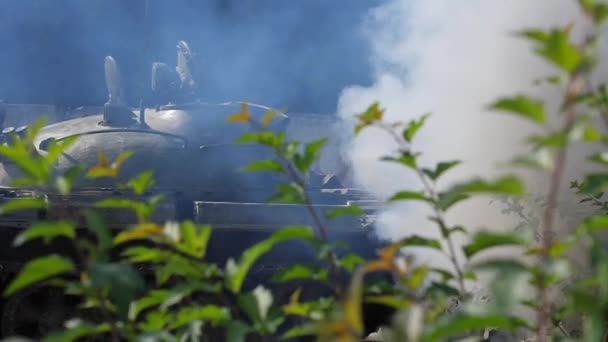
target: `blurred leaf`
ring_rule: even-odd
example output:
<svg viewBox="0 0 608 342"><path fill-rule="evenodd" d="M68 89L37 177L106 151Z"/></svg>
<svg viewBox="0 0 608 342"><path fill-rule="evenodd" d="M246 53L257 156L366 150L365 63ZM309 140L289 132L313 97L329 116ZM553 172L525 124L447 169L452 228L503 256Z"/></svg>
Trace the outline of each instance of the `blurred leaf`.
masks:
<svg viewBox="0 0 608 342"><path fill-rule="evenodd" d="M163 228L158 225L154 223L143 223L137 225L133 228L121 231L113 240L113 244L117 245L135 240L139 240L146 239L152 236L159 236L163 234Z"/></svg>
<svg viewBox="0 0 608 342"><path fill-rule="evenodd" d="M207 225L197 225L189 221L181 222L180 228L181 236L181 241L178 245L178 249L197 258L203 259L206 253L207 247L212 231L211 226Z"/></svg>
<svg viewBox="0 0 608 342"><path fill-rule="evenodd" d="M594 162L601 165L606 166L608 166L608 152L604 152L602 153L597 153L592 155L589 159Z"/></svg>
<svg viewBox="0 0 608 342"><path fill-rule="evenodd" d="M8 201L0 207L0 214L2 215L17 211L23 210L40 209L47 209L47 201L43 198L20 198L14 200Z"/></svg>
<svg viewBox="0 0 608 342"><path fill-rule="evenodd" d="M512 245L522 246L526 244L526 240L519 236L513 233L504 233L481 231L474 235L472 241L463 248L465 255L469 258L480 252L493 247Z"/></svg>
<svg viewBox="0 0 608 342"><path fill-rule="evenodd" d="M271 159L267 159L265 160L261 160L253 161L245 166L240 170L247 172L260 172L258 171L284 173L284 167L276 161Z"/></svg>
<svg viewBox="0 0 608 342"><path fill-rule="evenodd" d="M395 162L405 166L412 169L416 169L417 167L417 155L413 154L409 152L401 152L401 154L399 158L389 157L384 157L380 160L385 161Z"/></svg>
<svg viewBox="0 0 608 342"><path fill-rule="evenodd" d="M470 198L470 196L466 194L455 192L448 192L444 193L440 193L438 196L439 198L436 204L438 208L443 211L447 211L451 207L456 204L462 201L466 200Z"/></svg>
<svg viewBox="0 0 608 342"><path fill-rule="evenodd" d="M588 217L576 228L576 232L579 237L583 234L588 234L600 230L608 229L608 215L596 215L594 216Z"/></svg>
<svg viewBox="0 0 608 342"><path fill-rule="evenodd" d="M290 340L295 338L307 336L311 336L316 334L318 329L315 324L308 323L303 325L297 326L291 328L282 335L281 336L280 340Z"/></svg>
<svg viewBox="0 0 608 342"><path fill-rule="evenodd" d="M435 181L444 173L454 167L460 164L462 162L458 160L453 161L441 162L436 166L435 170L426 169L426 168L422 170L428 177Z"/></svg>
<svg viewBox="0 0 608 342"><path fill-rule="evenodd" d="M96 202L94 206L97 208L108 208L123 209L127 209L132 211L140 217L145 218L150 217L152 210L144 203L127 199L112 198L108 198Z"/></svg>
<svg viewBox="0 0 608 342"><path fill-rule="evenodd" d="M54 165L65 151L77 141L78 136L70 136L72 137L67 137L58 142L54 140L50 142L48 146L47 151L45 158L48 165Z"/></svg>
<svg viewBox="0 0 608 342"><path fill-rule="evenodd" d="M155 185L154 176L154 171L150 170L152 171L147 171L139 174L128 182L129 187L133 189L134 193L139 196L143 194L148 189Z"/></svg>
<svg viewBox="0 0 608 342"><path fill-rule="evenodd" d="M601 136L599 132L593 127L587 126L586 128L585 126L583 133L582 140L588 142L597 142L601 140Z"/></svg>
<svg viewBox="0 0 608 342"><path fill-rule="evenodd" d="M290 266L285 269L281 270L274 275L273 281L284 282L295 280L309 279L320 280L328 280L328 270L323 268L308 266L310 265L296 264Z"/></svg>
<svg viewBox="0 0 608 342"><path fill-rule="evenodd" d="M407 280L408 287L415 290L419 288L423 285L424 280L425 280L427 275L429 272L429 268L426 266L420 266L413 270L413 271L410 276Z"/></svg>
<svg viewBox="0 0 608 342"><path fill-rule="evenodd" d="M303 173L307 173L310 168L319 157L322 147L327 143L328 139L324 138L324 139L317 140L305 145L305 150L303 155L297 154L294 157L294 162L298 170Z"/></svg>
<svg viewBox="0 0 608 342"><path fill-rule="evenodd" d="M345 320L352 332L359 336L363 333L363 329L362 298L364 273L363 269L359 269L354 272L348 289L347 296L343 304L344 310Z"/></svg>
<svg viewBox="0 0 608 342"><path fill-rule="evenodd" d="M361 265L365 263L365 259L364 259L358 255L351 253L348 254L340 258L339 263L349 272L353 272L356 266Z"/></svg>
<svg viewBox="0 0 608 342"><path fill-rule="evenodd" d="M333 219L340 216L363 216L364 214L363 210L358 206L356 205L346 205L348 206L341 207L334 209L326 211L325 214L326 218L331 219Z"/></svg>
<svg viewBox="0 0 608 342"><path fill-rule="evenodd" d="M396 193L395 194L387 200L390 202L398 201L411 200L418 200L428 202L433 202L433 200L427 197L422 193L421 192L405 191L400 191Z"/></svg>
<svg viewBox="0 0 608 342"><path fill-rule="evenodd" d="M593 174L588 174L580 188L583 193L589 194L593 194L608 190L608 174L598 173Z"/></svg>
<svg viewBox="0 0 608 342"><path fill-rule="evenodd" d="M246 342L246 338L248 334L252 331L251 327L245 323L239 320L231 320L227 322L226 329L226 342Z"/></svg>
<svg viewBox="0 0 608 342"><path fill-rule="evenodd" d="M366 112L355 116L358 119L359 123L355 128L355 135L359 134L361 130L368 126L373 124L376 122L381 121L385 110L380 109L380 106L378 102L375 102L367 108Z"/></svg>
<svg viewBox="0 0 608 342"><path fill-rule="evenodd" d="M533 152L515 157L511 162L512 165L531 168L533 169L548 170L552 168L554 163L553 153L551 149L547 148L541 148L533 150Z"/></svg>
<svg viewBox="0 0 608 342"><path fill-rule="evenodd" d="M403 136L405 140L409 143L411 143L414 137L419 130L421 128L422 128L425 122L431 114L425 114L420 118L416 120L411 120L408 124L407 128L403 131Z"/></svg>
<svg viewBox="0 0 608 342"><path fill-rule="evenodd" d="M269 110L264 115L261 121L261 124L263 128L266 128L269 124L272 119L276 116L276 112Z"/></svg>
<svg viewBox="0 0 608 342"><path fill-rule="evenodd" d="M154 289L150 291L145 296L138 299L130 304L128 315L128 320L136 320L140 313L147 309L158 306L162 303L168 298L171 293L169 290L163 289Z"/></svg>
<svg viewBox="0 0 608 342"><path fill-rule="evenodd" d="M490 182L479 179L470 181L470 182L454 186L449 192L461 194L484 193L517 196L521 196L525 194L525 186L519 178L511 176L505 176L493 182Z"/></svg>
<svg viewBox="0 0 608 342"><path fill-rule="evenodd" d="M447 337L456 336L476 330L482 330L489 327L511 331L526 324L519 319L507 317L502 315L490 314L479 315L467 314L458 314L454 316L447 316L446 319L431 325L423 335L421 341L429 342L436 341L440 341Z"/></svg>
<svg viewBox="0 0 608 342"><path fill-rule="evenodd" d="M514 113L539 123L544 123L546 119L543 103L541 101L520 95L514 97L501 99L491 105L491 109Z"/></svg>
<svg viewBox="0 0 608 342"><path fill-rule="evenodd" d="M441 250L441 246L440 242L436 240L423 237L416 235L412 235L399 241L398 244L401 247L427 247L432 249Z"/></svg>
<svg viewBox="0 0 608 342"><path fill-rule="evenodd" d="M451 286L444 283L440 283L438 282L432 281L429 287L428 287L426 291L427 295L435 293L436 294L440 294L449 297L458 297L460 294L459 290Z"/></svg>
<svg viewBox="0 0 608 342"><path fill-rule="evenodd" d="M118 316L122 319L127 319L131 302L135 299L137 294L145 288L145 282L141 275L130 265L125 263L99 263L91 266L89 277L93 287L104 292L108 290L108 296L112 303L116 306Z"/></svg>
<svg viewBox="0 0 608 342"><path fill-rule="evenodd" d="M510 259L504 258L491 258L493 259L485 260L472 264L471 267L476 270L486 271L503 272L511 272L509 273L518 272L527 272L528 268L525 264L517 260Z"/></svg>
<svg viewBox="0 0 608 342"><path fill-rule="evenodd" d="M13 246L20 246L29 241L42 238L44 243L48 243L53 239L62 236L71 239L75 237L75 227L69 223L63 222L38 222L40 223L35 223L31 226L17 235L13 242Z"/></svg>
<svg viewBox="0 0 608 342"><path fill-rule="evenodd" d="M238 262L236 262L232 259L228 260L225 270L226 274L226 285L232 292L236 293L240 292L241 287L244 280L250 269L259 257L271 250L277 243L292 239L312 239L314 236L313 232L307 227L286 227L276 232L269 238L254 245L243 252Z"/></svg>
<svg viewBox="0 0 608 342"><path fill-rule="evenodd" d="M534 30L524 31L522 35L536 42L536 52L566 72L571 73L577 68L582 60L582 56L576 47L570 42L569 29L555 29L545 32Z"/></svg>
<svg viewBox="0 0 608 342"><path fill-rule="evenodd" d="M52 333L42 339L43 342L63 342L80 341L84 338L97 335L103 333L111 332L111 327L109 323L105 323L98 325L94 325L90 323L81 321L80 319L74 319L66 322L66 329L62 331Z"/></svg>
<svg viewBox="0 0 608 342"><path fill-rule="evenodd" d="M236 141L237 144L246 144L257 143L269 147L273 149L278 149L281 145L285 136L285 132L276 133L268 131L261 132L255 132L245 133L240 136Z"/></svg>
<svg viewBox="0 0 608 342"><path fill-rule="evenodd" d="M376 296L366 296L363 301L366 303L375 304L379 304L391 308L400 309L406 309L411 306L412 302L409 300L404 299L397 296L391 295L378 295Z"/></svg>
<svg viewBox="0 0 608 342"><path fill-rule="evenodd" d="M305 204L305 193L303 188L299 184L295 183L281 183L277 185L277 191L269 200L269 202L274 203L284 203Z"/></svg>
<svg viewBox="0 0 608 342"><path fill-rule="evenodd" d="M232 123L244 123L249 122L249 121L251 117L250 112L249 112L247 103L243 102L241 105L241 107L240 111L233 114L232 114L226 118L226 121Z"/></svg>
<svg viewBox="0 0 608 342"><path fill-rule="evenodd" d="M75 271L75 267L71 260L61 256L53 254L50 255L34 259L26 263L16 276L12 280L5 290L3 295L7 297L24 288L35 284L52 277Z"/></svg>
<svg viewBox="0 0 608 342"><path fill-rule="evenodd" d="M559 149L565 147L568 140L568 138L565 133L559 132L552 132L547 134L543 134L533 135L528 138L528 141L537 149L547 148L550 149Z"/></svg>
<svg viewBox="0 0 608 342"><path fill-rule="evenodd" d="M91 210L87 210L85 214L87 225L86 224L87 229L94 233L96 237L98 245L99 253L99 261L107 261L109 258L109 252L112 246L112 237L110 232L108 228L104 223L100 215L96 212Z"/></svg>
<svg viewBox="0 0 608 342"><path fill-rule="evenodd" d="M169 329L176 329L185 325L186 325L195 320L200 320L216 324L230 320L230 312L225 308L209 304L205 305L192 307L185 307L181 308L175 313L175 317L169 325Z"/></svg>

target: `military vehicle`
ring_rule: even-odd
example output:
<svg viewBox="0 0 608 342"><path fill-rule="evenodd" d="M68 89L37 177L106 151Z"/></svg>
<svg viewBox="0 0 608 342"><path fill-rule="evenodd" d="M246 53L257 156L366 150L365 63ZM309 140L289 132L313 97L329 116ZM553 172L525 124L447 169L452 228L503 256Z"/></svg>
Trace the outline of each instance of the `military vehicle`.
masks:
<svg viewBox="0 0 608 342"><path fill-rule="evenodd" d="M250 161L272 157L264 147L235 144L235 140L242 134L251 130L251 126L225 122L227 116L240 110L242 102L211 104L197 101L198 80L191 50L186 42L180 41L177 46L177 65L175 70L162 63L152 64L152 78L153 105L130 109L125 102L124 89L118 63L110 56L105 59L105 77L110 100L96 112L89 110L85 116L55 122L43 128L35 142L36 152L46 154L49 143L77 136L78 140L59 159L55 171L61 173L78 164L92 167L98 163L98 151L102 151L111 161L124 151L135 152L121 167L121 178L126 179L146 170L153 170L156 184L147 194L163 193L167 197L153 219L159 222L186 220L209 224L214 228L206 259L223 265L229 257L237 256L245 249L286 225L314 225L308 211L303 206L287 204L266 204L280 177L262 173L244 173L239 170ZM0 251L0 274L4 283L27 261L37 256L62 250L62 245L47 246L33 243L17 248L10 246L14 236L38 219L79 218L83 209L103 198L128 197L132 195L115 187L115 180L103 178L87 179L83 177L75 182L75 186L70 195L45 193L53 210L26 211L0 217L0 232L2 244ZM329 240L344 241L357 253L366 258L373 257L378 246L382 244L373 233L373 214L376 207L375 201L363 191L344 186L345 167L338 154L325 153L314 167L306 189L318 213L328 209L358 204L366 210L364 218L345 217L329 223ZM38 337L57 327L69 316L72 304L61 293L42 288L32 288L3 301L0 321L2 336L16 335ZM249 284L264 283L273 272L289 263L313 260L312 250L302 243L283 243L257 263L249 278ZM312 137L297 128L311 122L308 131L331 133L331 118L320 116L294 116L280 112L267 128L274 131L285 130L288 136L304 139ZM15 201L36 195L36 190L11 188L11 181L20 175L19 168L3 160L0 169L0 202ZM118 210L107 210L103 215L108 225L115 230L124 229L136 219L128 213ZM7 127L3 124L0 139L5 140L12 134L24 134L26 127ZM247 104L252 116L259 120L270 108L261 105ZM370 314L370 321L379 318ZM5 112L0 120L6 122ZM287 290L278 296L290 294Z"/></svg>

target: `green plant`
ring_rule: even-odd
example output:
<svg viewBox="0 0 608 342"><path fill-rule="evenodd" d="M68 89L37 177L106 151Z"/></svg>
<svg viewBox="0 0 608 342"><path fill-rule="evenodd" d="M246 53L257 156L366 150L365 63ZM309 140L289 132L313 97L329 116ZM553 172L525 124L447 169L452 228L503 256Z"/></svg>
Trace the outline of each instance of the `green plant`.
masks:
<svg viewBox="0 0 608 342"><path fill-rule="evenodd" d="M50 143L46 155L35 154L32 145L43 121L31 127L24 139L15 136L9 144L0 146L0 155L23 171L25 177L14 184L41 192L68 194L76 177L115 177L119 187L133 195L133 199L113 198L96 203L96 209L117 208L134 212L137 222L113 236L94 208L86 213L86 235L71 220L36 222L19 234L13 243L18 246L36 239L48 243L58 239L69 239L77 252L75 256L52 254L28 261L5 290L6 297L41 282L82 298L81 305L101 313L94 319L81 315L67 322L65 328L46 337L47 341L69 341L98 334L109 340L196 341L219 330L228 341L241 341L255 336L262 340L287 339L309 335L321 341L360 341L364 336L364 305L374 304L395 310L383 332L385 341L440 341L450 338L477 338L488 328L511 331L523 329L541 341L573 339L560 323L569 315L584 315L581 341L601 341L608 319L608 253L596 235L608 228L608 218L603 193L608 187L608 172L594 172L571 184L585 203L592 203L598 210L582 220L574 232L560 237L555 234L556 213L569 145L576 143L608 144L608 136L594 125L595 118L608 122L608 92L605 85L595 86L588 80L594 68L601 24L608 18L608 5L596 0L579 0L579 4L594 27L579 46L570 41L571 26L521 32L521 36L533 43L537 54L556 67L556 75L547 79L550 85L562 88L561 126L553 130L547 123L548 112L543 101L521 94L500 99L490 105L490 109L514 114L544 127L546 132L529 138L531 153L514 158L513 164L547 172L551 180L545 199L533 200L543 215L538 215L521 198L527 194L523 181L510 174L492 181L475 178L438 192L435 182L461 162L452 159L430 167L419 164L421 152L415 150L416 134L430 118L429 114L406 123L384 121L381 107L377 102L357 117L356 134L369 127L380 128L394 139L399 150L383 159L401 165L420 179L420 188L399 190L389 201L420 201L430 206L433 213L429 222L440 231L441 241L412 235L381 247L375 260L364 260L328 238L328 225L339 215L363 215L363 210L355 205L319 214L307 190L311 169L326 141L320 140L307 144L287 140L284 133L266 129L276 114L270 110L258 123L251 117L246 104L227 121L252 126L254 130L241 136L236 143L261 145L274 153L274 158L256 161L244 166L244 172L269 172L284 175L288 180L278 184L271 202L298 204L308 209L315 227L285 227L221 265L210 263L205 258L213 227L187 222L154 223L151 217L164 198L145 193L155 185L152 171L120 181L120 166L131 154L126 152L110 163L101 153L98 165L87 171L77 166L61 176L53 172L53 165L74 140ZM275 246L289 240L305 241L316 253L315 263L290 265L273 276L278 285L297 280L323 285L332 291L312 299L302 299L302 288L295 289L287 303L278 303L271 288L261 284L251 290L242 286L256 261ZM506 232L484 231L469 235L467 227L450 225L445 214L456 205L478 195L501 196L507 212L520 216L523 225L536 232L536 240L518 230ZM565 301L557 301L553 293L557 284L570 276L567 251L581 245L588 261L590 275L577 280L570 286L558 289ZM432 249L445 254L452 263L452 271L414 264L400 249L413 246ZM480 272L490 272L496 275L490 286L493 300L480 311L471 309L472 294L467 282L475 280ZM42 196L28 200L7 202L0 210L4 214L19 210L42 209L54 205ZM506 246L518 248L521 253L510 258L476 259L482 253ZM522 302L513 294L513 280L523 278L536 290ZM533 322L527 321L511 310L518 305L526 305L537 314ZM589 160L604 168L608 165L606 153L590 155ZM142 264L152 269L153 281L147 284L139 269ZM461 247L454 243L455 234L467 234L469 242ZM390 276L391 281L371 277L379 273ZM111 252L121 251L119 258L111 258ZM295 318L298 324L287 324Z"/></svg>

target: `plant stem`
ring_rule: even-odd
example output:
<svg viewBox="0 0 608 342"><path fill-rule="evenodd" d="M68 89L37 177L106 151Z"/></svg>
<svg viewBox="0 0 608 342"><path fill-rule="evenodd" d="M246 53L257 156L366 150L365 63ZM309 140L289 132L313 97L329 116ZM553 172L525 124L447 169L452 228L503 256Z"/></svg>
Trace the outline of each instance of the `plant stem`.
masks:
<svg viewBox="0 0 608 342"><path fill-rule="evenodd" d="M562 133L566 135L564 146L558 151L554 161L549 190L547 197L547 206L544 212L543 218L541 242L542 246L542 251L540 263L542 268L549 268L551 259L550 251L553 244L553 239L556 211L558 205L559 193L566 164L568 148L568 134L572 129L576 121L576 99L582 88L585 81L576 74L573 75L568 83L565 96L565 120ZM551 299L549 298L548 287L545 283L546 281L545 270L541 270L538 288L538 297L540 301L540 307L537 313L537 334L539 342L544 342L549 341L549 328L551 320Z"/></svg>
<svg viewBox="0 0 608 342"><path fill-rule="evenodd" d="M460 294L463 295L466 293L466 288L464 282L464 273L457 259L456 251L454 243L450 235L445 232L443 228L445 224L444 214L442 210L435 205L432 205L437 221L440 226L440 231L443 239L445 240L448 247L448 256L455 270L457 276L456 278L458 285ZM388 133L398 145L401 152L409 152L410 148L404 140L390 127L381 123L376 123L377 126ZM413 169L421 181L429 198L437 199L438 195L433 186L425 176L420 167L417 166Z"/></svg>

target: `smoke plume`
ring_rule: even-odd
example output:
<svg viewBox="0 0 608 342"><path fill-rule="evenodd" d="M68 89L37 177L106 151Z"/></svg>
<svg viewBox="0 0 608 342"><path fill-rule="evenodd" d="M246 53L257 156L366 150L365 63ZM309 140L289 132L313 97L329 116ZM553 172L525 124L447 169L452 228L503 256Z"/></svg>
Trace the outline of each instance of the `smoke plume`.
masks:
<svg viewBox="0 0 608 342"><path fill-rule="evenodd" d="M371 86L354 85L343 89L338 107L338 115L350 120L354 114L364 111L372 102L379 101L386 110L385 120L406 122L428 112L432 113L425 126L415 140L414 149L424 153L420 164L432 166L439 161L458 159L464 162L442 179L441 188L476 175L491 178L512 170L497 167L499 161L506 161L525 150L524 137L538 130L535 125L518 118L491 112L486 107L499 97L527 93L545 99L552 111L559 105L559 89L535 85L534 81L555 75L557 70L534 55L530 43L516 36L516 32L530 28L547 28L575 23L575 32L579 37L586 25L575 1L569 0L474 0L464 1L438 0L415 1L409 0L392 0L370 11L360 31L368 40L372 53L370 60L373 66L375 83ZM402 167L379 161L379 157L390 153L396 147L385 133L370 129L349 143L346 153L353 165L355 182L383 198L399 190L422 190L422 186L413 173ZM411 234L438 237L437 229L426 218L430 213L422 203L393 206L380 216L380 235L395 239ZM451 224L462 224L473 229L483 227L502 229L513 227L515 222L500 214L501 206L488 204L490 198L481 198L455 207L448 217ZM531 192L544 189L544 178L537 174L526 174ZM446 262L427 255L420 255L442 265ZM553 124L559 123L559 117L551 113ZM571 170L570 177L581 170Z"/></svg>

